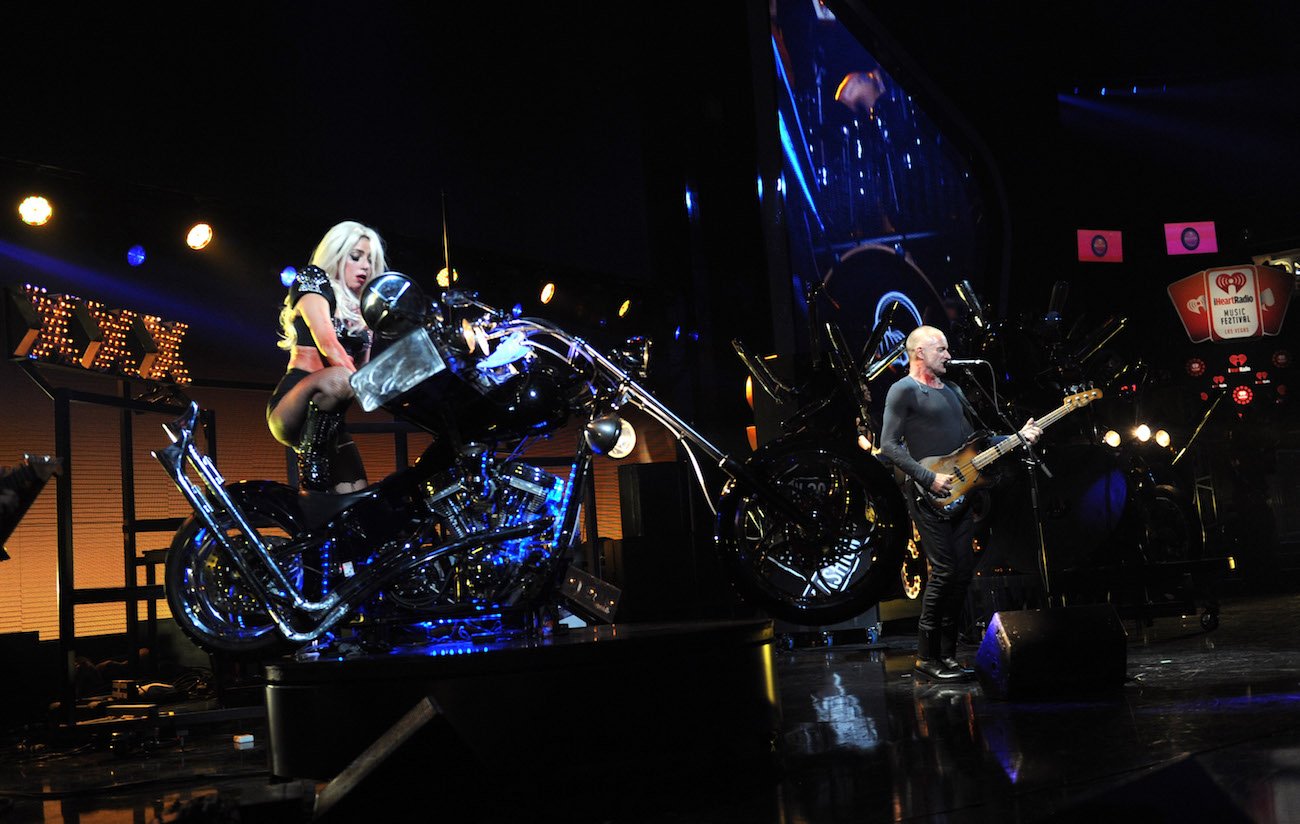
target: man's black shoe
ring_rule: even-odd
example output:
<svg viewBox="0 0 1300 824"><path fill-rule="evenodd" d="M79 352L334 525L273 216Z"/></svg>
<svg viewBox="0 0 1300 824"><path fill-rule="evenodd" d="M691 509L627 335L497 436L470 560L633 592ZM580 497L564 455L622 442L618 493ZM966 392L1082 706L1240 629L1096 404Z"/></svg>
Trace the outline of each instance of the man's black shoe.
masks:
<svg viewBox="0 0 1300 824"><path fill-rule="evenodd" d="M954 657L943 657L939 659L941 664L948 669L957 671L967 678L973 677L975 673L974 669L966 666L962 665L960 661Z"/></svg>
<svg viewBox="0 0 1300 824"><path fill-rule="evenodd" d="M951 682L965 680L970 677L959 668L951 668L939 659L916 659L914 666L914 672L933 681L942 682Z"/></svg>

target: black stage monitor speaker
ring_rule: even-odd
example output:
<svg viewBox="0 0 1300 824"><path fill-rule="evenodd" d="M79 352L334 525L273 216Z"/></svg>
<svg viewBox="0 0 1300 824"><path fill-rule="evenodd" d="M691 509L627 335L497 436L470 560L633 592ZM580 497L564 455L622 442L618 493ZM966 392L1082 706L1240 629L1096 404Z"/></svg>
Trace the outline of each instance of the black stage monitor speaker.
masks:
<svg viewBox="0 0 1300 824"><path fill-rule="evenodd" d="M690 531L690 517L683 486L683 468L678 462L654 462L635 464L623 464L618 467L621 519L623 538L630 538L674 536Z"/></svg>
<svg viewBox="0 0 1300 824"><path fill-rule="evenodd" d="M1119 688L1126 679L1127 655L1127 638L1117 611L1111 604L997 612L992 617L976 656L976 673L987 697L1009 700L1080 697Z"/></svg>

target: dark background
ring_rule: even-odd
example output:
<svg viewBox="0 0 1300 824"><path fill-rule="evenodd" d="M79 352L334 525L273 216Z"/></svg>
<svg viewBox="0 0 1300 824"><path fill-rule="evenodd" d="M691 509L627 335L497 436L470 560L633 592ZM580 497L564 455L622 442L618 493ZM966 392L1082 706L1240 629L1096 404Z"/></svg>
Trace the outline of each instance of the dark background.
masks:
<svg viewBox="0 0 1300 824"><path fill-rule="evenodd" d="M728 341L740 335L762 350L774 336L764 241L753 191L756 129L752 42L766 49L764 4L671 2L659 4L283 4L198 7L188 13L50 4L11 10L4 54L6 123L0 138L3 202L36 184L64 193L56 223L38 232L5 220L0 240L12 244L2 274L192 323L188 348L195 376L273 381L283 366L274 345L279 268L302 262L327 226L348 217L375 225L388 240L390 265L428 284L443 262L444 225L453 265L468 284L501 305L533 300L542 281L555 279L571 302L550 309L611 338L646 332L660 340L665 394L720 420L748 415L733 387L742 378ZM1000 315L1032 318L1043 311L1054 283L1068 281L1067 321L1085 331L1116 315L1129 319L1124 343L1138 353L1163 348L1161 366L1179 370L1186 339L1163 291L1170 281L1199 269L1300 246L1295 201L1296 57L1283 41L1300 16L1288 3L1247 3L1224 12L1208 3L1158 4L1095 3L1040 10L921 2L873 8L850 2L833 4L873 53L991 173L990 201L1005 206L992 232L1003 241L989 271L972 274ZM1160 240L1163 221L1217 220L1220 254L1169 259ZM1073 255L1077 228L1124 230L1124 264L1080 264ZM180 248L176 238L200 214L217 225L217 241L201 256ZM132 270L122 258L130 236L150 248L148 264ZM702 333L694 351L671 335L678 327ZM611 314L625 296L636 298L628 319ZM693 220L683 206L688 187L698 202ZM1136 84L1142 94L1114 96Z"/></svg>

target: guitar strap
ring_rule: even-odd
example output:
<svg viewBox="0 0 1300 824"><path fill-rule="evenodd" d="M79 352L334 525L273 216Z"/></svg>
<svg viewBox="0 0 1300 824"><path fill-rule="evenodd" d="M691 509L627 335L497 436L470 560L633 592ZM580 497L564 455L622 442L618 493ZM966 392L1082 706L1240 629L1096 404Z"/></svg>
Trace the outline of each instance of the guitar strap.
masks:
<svg viewBox="0 0 1300 824"><path fill-rule="evenodd" d="M971 425L974 430L978 431L982 429L991 431L987 425L980 419L978 414L967 398L963 390L957 384L953 383L952 386L962 405L967 420Z"/></svg>

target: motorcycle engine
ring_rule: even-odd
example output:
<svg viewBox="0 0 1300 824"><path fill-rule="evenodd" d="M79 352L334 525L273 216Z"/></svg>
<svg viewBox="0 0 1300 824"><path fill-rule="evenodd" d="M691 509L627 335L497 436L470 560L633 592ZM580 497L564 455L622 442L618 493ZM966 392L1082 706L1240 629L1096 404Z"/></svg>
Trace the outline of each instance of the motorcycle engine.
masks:
<svg viewBox="0 0 1300 824"><path fill-rule="evenodd" d="M464 449L454 469L431 482L427 506L441 521L444 542L496 528L514 525L545 516L558 517L566 485L565 480L534 465L516 460L498 462L490 450L478 444ZM481 546L427 566L389 594L409 606L428 606L432 603L487 603L501 600L519 578L522 566L542 560L536 553L550 553L547 534L530 538Z"/></svg>

